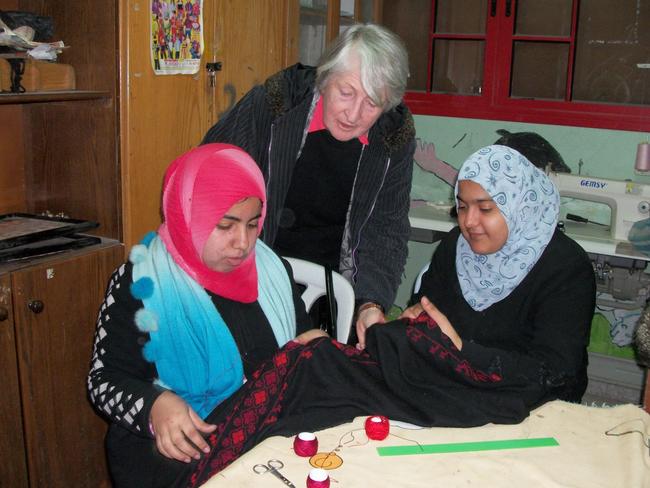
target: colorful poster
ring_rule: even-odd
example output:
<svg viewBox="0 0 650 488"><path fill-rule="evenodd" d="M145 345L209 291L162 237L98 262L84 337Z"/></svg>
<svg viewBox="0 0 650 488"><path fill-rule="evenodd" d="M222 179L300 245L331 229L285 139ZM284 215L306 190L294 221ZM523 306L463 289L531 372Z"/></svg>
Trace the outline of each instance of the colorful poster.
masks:
<svg viewBox="0 0 650 488"><path fill-rule="evenodd" d="M150 39L152 67L156 75L177 74L194 74L198 72L203 51L202 0L151 0L151 34Z"/></svg>

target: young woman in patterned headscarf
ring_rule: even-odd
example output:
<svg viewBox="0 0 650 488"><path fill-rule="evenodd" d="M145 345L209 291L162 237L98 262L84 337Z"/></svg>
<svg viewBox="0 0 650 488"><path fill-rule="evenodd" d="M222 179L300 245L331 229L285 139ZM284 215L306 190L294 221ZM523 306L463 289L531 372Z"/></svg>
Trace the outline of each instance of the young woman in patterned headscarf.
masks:
<svg viewBox="0 0 650 488"><path fill-rule="evenodd" d="M437 248L417 294L412 299L413 305L404 312L405 317L414 318L425 312L435 321L454 344L462 358L474 366L493 372L514 391L519 391L526 405L531 408L553 398L579 402L587 386L587 350L591 321L595 304L595 280L592 267L584 250L557 228L560 194L546 175L518 152L505 146L493 145L481 149L469 157L461 167L455 189L459 226L451 231Z"/></svg>
<svg viewBox="0 0 650 488"><path fill-rule="evenodd" d="M250 378L256 369L282 346L294 338L302 344L325 333L308 330L310 322L292 278L289 266L257 238L264 224L266 197L263 176L254 161L242 149L226 144L209 144L185 153L171 164L165 176L162 205L165 222L130 251L129 261L116 270L109 282L105 300L99 315L88 388L92 403L112 422L107 438L108 461L115 486L153 487L168 486L189 475L189 463L210 450L204 437L216 431L208 416L226 407L226 401Z"/></svg>

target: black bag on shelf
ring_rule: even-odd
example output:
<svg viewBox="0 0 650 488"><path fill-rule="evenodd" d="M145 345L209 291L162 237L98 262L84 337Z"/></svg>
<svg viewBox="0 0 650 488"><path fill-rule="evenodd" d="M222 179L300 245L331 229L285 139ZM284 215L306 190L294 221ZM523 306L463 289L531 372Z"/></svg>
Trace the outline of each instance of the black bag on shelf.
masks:
<svg viewBox="0 0 650 488"><path fill-rule="evenodd" d="M0 11L0 19L12 30L22 26L27 26L32 28L35 32L33 40L37 42L47 42L54 36L54 27L52 18L48 16L44 16L29 12L21 11Z"/></svg>

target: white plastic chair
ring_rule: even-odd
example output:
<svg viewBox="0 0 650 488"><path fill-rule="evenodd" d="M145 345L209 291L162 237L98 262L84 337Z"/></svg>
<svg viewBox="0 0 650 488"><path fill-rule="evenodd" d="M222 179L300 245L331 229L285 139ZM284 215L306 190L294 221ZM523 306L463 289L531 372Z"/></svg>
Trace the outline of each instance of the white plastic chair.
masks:
<svg viewBox="0 0 650 488"><path fill-rule="evenodd" d="M418 274L415 281L413 289L413 293L418 293L421 286L421 284L422 278L424 274L428 270L430 266L430 261L423 266L423 267Z"/></svg>
<svg viewBox="0 0 650 488"><path fill-rule="evenodd" d="M296 258L284 257L291 265L296 283L307 287L301 296L308 312L318 298L326 295L325 270L323 266L312 262ZM337 306L336 327L336 338L339 342L346 343L348 338L354 314L355 300L354 290L350 284L341 274L332 271L332 285Z"/></svg>

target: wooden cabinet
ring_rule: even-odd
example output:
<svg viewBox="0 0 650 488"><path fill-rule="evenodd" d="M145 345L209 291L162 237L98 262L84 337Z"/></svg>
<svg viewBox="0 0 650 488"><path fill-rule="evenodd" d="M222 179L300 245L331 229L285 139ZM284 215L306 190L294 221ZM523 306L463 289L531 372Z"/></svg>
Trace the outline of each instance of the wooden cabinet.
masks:
<svg viewBox="0 0 650 488"><path fill-rule="evenodd" d="M46 213L99 222L96 234L110 239L110 243L13 264L0 264L0 383L3 387L0 402L0 485L9 487L46 486L110 486L104 452L105 422L95 413L87 399L86 382L97 314L110 273L124 258L122 240L117 96L118 74L117 1L96 2L92 0L76 0L73 8L64 0L0 0L0 10L22 10L52 17L55 37L69 46L59 57L59 61L74 66L77 90L57 92L0 93L0 116L4 122L0 134L0 214L16 212Z"/></svg>
<svg viewBox="0 0 650 488"><path fill-rule="evenodd" d="M121 213L118 147L118 115L116 101L118 81L117 56L117 1L102 2L101 9L94 0L77 0L72 9L66 0L0 0L0 10L21 10L52 17L55 38L63 40L69 47L59 56L59 61L73 65L75 70L77 90L64 92L36 92L20 94L0 94L0 117L4 122L0 137L0 213L20 211L34 213L48 212L99 222L98 235L121 240Z"/></svg>
<svg viewBox="0 0 650 488"><path fill-rule="evenodd" d="M163 173L173 158L199 144L206 130L253 86L288 64L291 46L295 45L287 14L297 0L229 0L202 3L204 47L199 72L194 75L155 75L152 68L149 43L151 23L150 3L125 0L0 0L0 11L22 10L53 18L54 38L69 46L58 59L75 67L76 91L0 94L0 214L16 212L63 214L72 218L95 221L100 224L94 234L126 244L127 249L160 224L160 196ZM16 266L0 265L0 378L3 390L0 402L0 486L100 486L108 481L105 476L103 433L105 425L87 404L85 390L95 319L110 272L124 257L124 245L115 245L76 251ZM212 83L205 69L206 62L222 62L222 66ZM28 307L36 299L45 304L40 314Z"/></svg>
<svg viewBox="0 0 650 488"><path fill-rule="evenodd" d="M16 350L16 344L13 317L13 305L10 275L0 275L0 382L3 390L0 405L0 465L0 479L6 486L15 487L27 487L27 474L24 439L23 435L21 407Z"/></svg>
<svg viewBox="0 0 650 488"><path fill-rule="evenodd" d="M13 487L59 486L63 487L110 486L104 452L105 423L94 411L87 398L86 381L92 349L96 318L110 273L123 261L123 246L113 242L63 254L55 258L40 259L20 264L0 265L0 376L3 390L0 402L0 477L3 486Z"/></svg>

